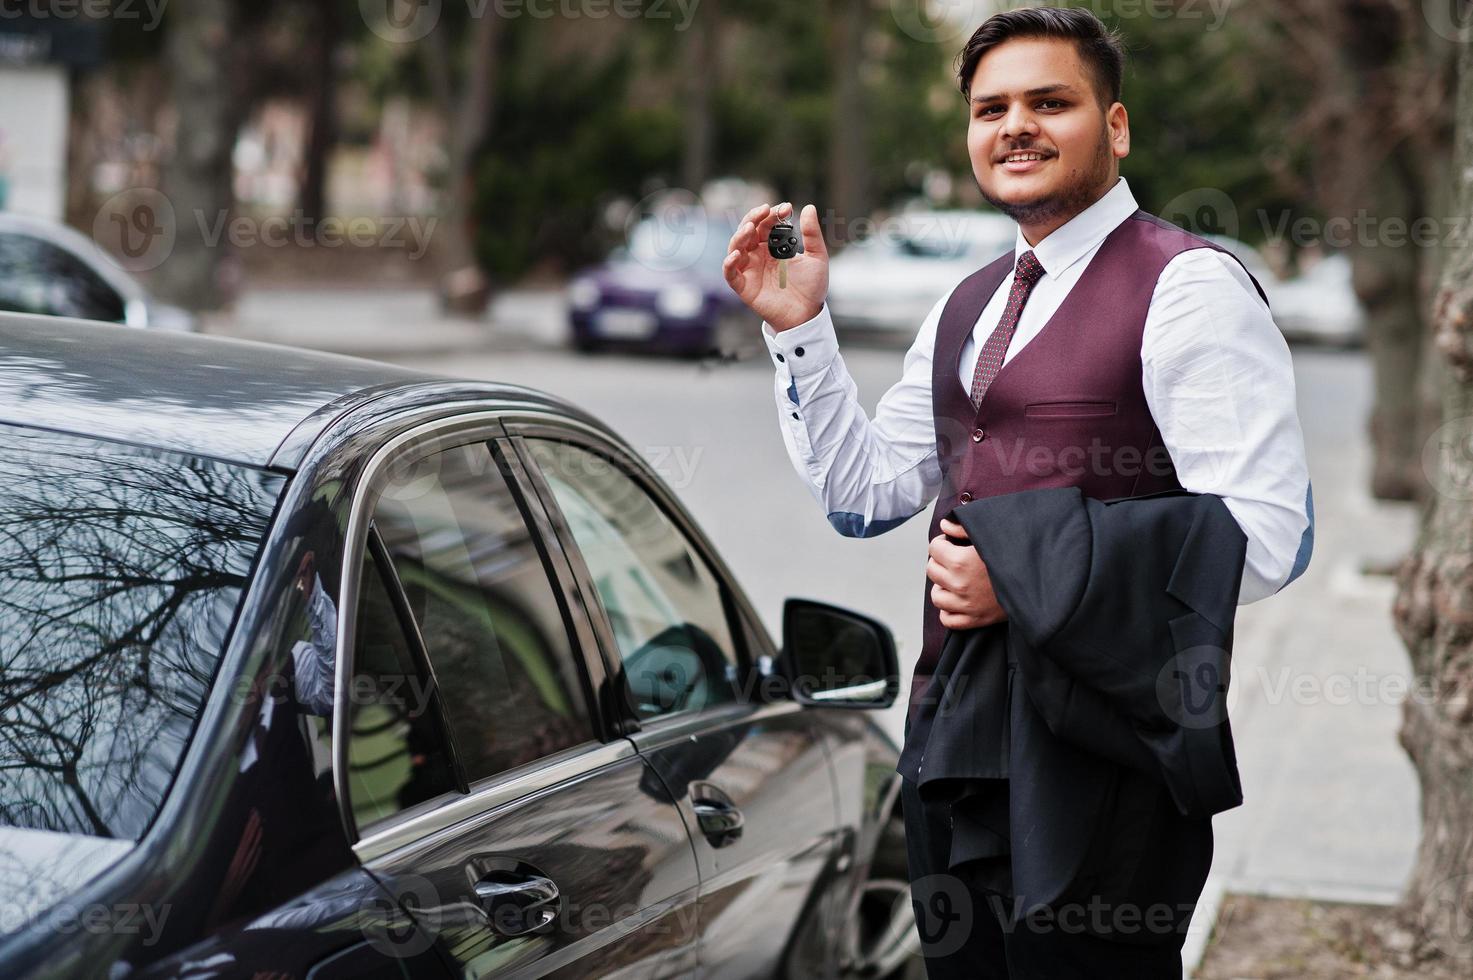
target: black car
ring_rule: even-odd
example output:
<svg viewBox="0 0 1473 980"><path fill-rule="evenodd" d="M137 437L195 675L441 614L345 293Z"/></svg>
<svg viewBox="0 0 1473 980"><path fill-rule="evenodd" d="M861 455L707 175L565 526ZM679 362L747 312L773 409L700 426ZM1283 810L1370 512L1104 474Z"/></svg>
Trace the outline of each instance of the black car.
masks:
<svg viewBox="0 0 1473 980"><path fill-rule="evenodd" d="M889 632L866 617L805 600L789 600L779 649L706 538L640 456L586 413L527 388L438 378L363 361L260 345L0 314L0 870L6 893L0 975L248 977L879 977L916 970L892 743L866 710L892 704L899 680Z"/></svg>

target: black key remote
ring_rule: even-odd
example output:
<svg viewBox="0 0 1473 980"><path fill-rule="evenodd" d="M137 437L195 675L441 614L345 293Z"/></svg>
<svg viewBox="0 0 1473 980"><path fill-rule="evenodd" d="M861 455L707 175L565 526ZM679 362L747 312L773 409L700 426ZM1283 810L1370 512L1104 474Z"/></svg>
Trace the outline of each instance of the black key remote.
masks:
<svg viewBox="0 0 1473 980"><path fill-rule="evenodd" d="M804 252L802 238L788 219L782 219L770 229L768 240L769 253L775 260L786 260Z"/></svg>

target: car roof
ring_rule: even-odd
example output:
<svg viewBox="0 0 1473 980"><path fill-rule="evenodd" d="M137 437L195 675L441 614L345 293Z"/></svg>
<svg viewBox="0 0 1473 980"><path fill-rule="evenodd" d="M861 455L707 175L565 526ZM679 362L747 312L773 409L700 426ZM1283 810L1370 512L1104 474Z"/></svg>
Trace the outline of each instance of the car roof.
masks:
<svg viewBox="0 0 1473 980"><path fill-rule="evenodd" d="M273 345L46 316L0 313L0 422L119 441L258 466L283 465L275 456L289 435L301 447L343 412L382 395L423 384L439 389L447 379L376 362ZM520 400L552 401L525 388L485 384L484 396Z"/></svg>

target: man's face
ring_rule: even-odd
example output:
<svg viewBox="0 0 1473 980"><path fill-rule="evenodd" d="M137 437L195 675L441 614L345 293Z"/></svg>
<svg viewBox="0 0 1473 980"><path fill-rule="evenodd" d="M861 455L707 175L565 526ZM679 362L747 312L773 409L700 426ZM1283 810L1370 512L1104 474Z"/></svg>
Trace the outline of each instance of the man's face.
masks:
<svg viewBox="0 0 1473 980"><path fill-rule="evenodd" d="M977 183L986 201L1024 226L1046 234L1097 200L1115 182L1116 161L1129 153L1129 131L1124 106L1117 102L1103 112L1092 78L1072 40L1022 38L1008 41L989 51L978 63L970 87L968 149ZM1020 151L1031 151L1043 159L1017 159Z"/></svg>

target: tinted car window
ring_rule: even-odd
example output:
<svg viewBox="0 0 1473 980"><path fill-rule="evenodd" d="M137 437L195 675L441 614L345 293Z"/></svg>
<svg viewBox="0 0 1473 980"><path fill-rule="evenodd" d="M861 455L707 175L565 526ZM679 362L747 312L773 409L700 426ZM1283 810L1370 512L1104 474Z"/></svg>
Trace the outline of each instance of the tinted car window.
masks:
<svg viewBox="0 0 1473 980"><path fill-rule="evenodd" d="M284 480L278 475L209 460L0 425L0 824L97 836L137 839L150 824L173 778L217 669L228 630Z"/></svg>
<svg viewBox="0 0 1473 980"><path fill-rule="evenodd" d="M515 498L483 443L437 453L390 475L375 508L374 521L386 543L425 643L468 781L496 775L595 738L585 692L556 591Z"/></svg>
<svg viewBox="0 0 1473 980"><path fill-rule="evenodd" d="M124 302L121 296L77 256L51 243L26 235L0 232L0 310L72 317L123 323L125 317Z"/></svg>
<svg viewBox="0 0 1473 980"><path fill-rule="evenodd" d="M737 663L721 587L694 547L655 502L630 476L604 457L574 445L544 440L528 440L527 446L552 491L586 563L616 638L632 703L639 715L646 718L735 701Z"/></svg>
<svg viewBox="0 0 1473 980"><path fill-rule="evenodd" d="M356 823L360 831L387 817L455 790L455 780L428 677L417 665L403 626L398 618L379 569L370 554L364 561L355 627L353 677L350 689L349 793Z"/></svg>

